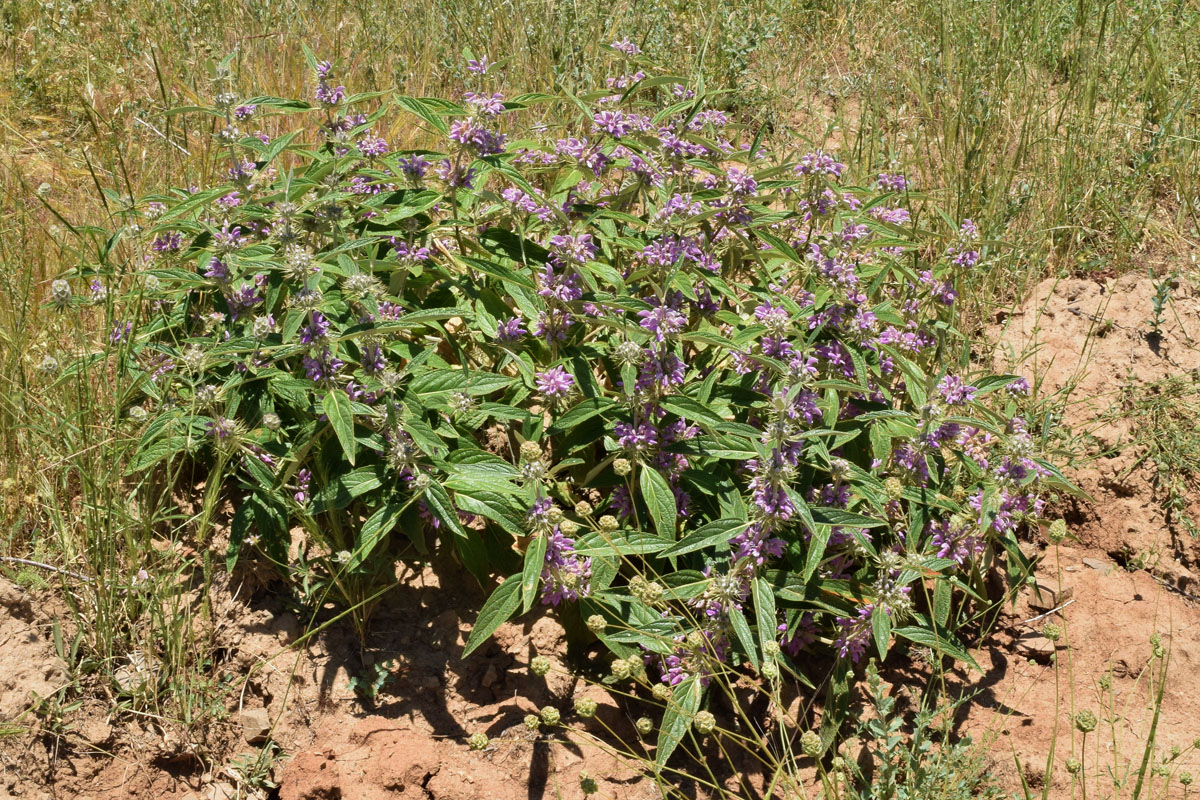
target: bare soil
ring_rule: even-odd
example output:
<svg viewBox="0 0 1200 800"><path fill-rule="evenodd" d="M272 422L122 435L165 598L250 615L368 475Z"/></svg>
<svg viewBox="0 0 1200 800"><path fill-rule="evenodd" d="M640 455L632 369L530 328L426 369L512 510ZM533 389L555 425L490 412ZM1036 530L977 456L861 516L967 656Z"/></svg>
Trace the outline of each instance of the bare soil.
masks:
<svg viewBox="0 0 1200 800"><path fill-rule="evenodd" d="M235 681L223 719L198 729L115 711L96 698L67 714L58 728L27 712L33 696L53 696L68 674L51 644L54 591L32 592L0 579L0 797L196 799L275 796L287 800L402 798L437 800L582 797L578 780L584 771L598 782L600 798L637 799L659 797L659 789L584 736L534 734L523 725L524 716L549 703L567 711L577 691L588 691L601 704L593 732L616 731L626 742L636 742L630 710L575 681L562 627L549 614L501 627L494 640L464 660L460 652L486 594L451 563L438 560L418 567L401 566L400 582L375 613L372 637L363 647L347 624L335 623L303 639L304 622L265 587L227 576L214 592L216 658ZM957 731L987 745L993 773L1009 791L1049 784L1051 798L1072 796L1066 759L1086 744L1071 724L1073 713L1089 708L1101 721L1087 739L1083 771L1094 774L1111 767L1118 776L1139 759L1149 732L1156 686L1150 636L1158 632L1169 655L1169 672L1155 738L1156 752L1189 745L1200 732L1200 590L1196 576L1200 543L1164 504L1161 477L1147 454L1136 398L1168 379L1196 381L1200 372L1200 294L1186 281L1174 286L1157 335L1150 334L1156 286L1150 279L1128 276L1110 281L1048 281L986 333L997 343L996 365L1025 375L1056 403L1064 422L1084 439L1063 444L1083 454L1065 470L1091 499L1061 498L1056 508L1070 521L1073 539L1056 551L1030 541L1041 590L1029 588L973 653L984 674L955 671L953 688L978 692L957 716ZM257 774L279 783L275 790L257 790L237 761L260 754L265 735L281 749ZM917 665L898 665L884 674L899 694L909 694L923 675ZM385 681L375 701L362 700L350 683L378 664ZM529 674L528 661L538 654L550 657L556 668L543 679ZM1200 752L1185 752L1174 767L1200 773ZM482 730L493 740L484 751L469 750L466 737ZM1067 634L1055 643L1041 635L1046 621L1061 625ZM1110 679L1115 705L1100 686ZM1192 496L1189 508L1200 513L1200 497ZM1057 754L1046 770L1052 740Z"/></svg>

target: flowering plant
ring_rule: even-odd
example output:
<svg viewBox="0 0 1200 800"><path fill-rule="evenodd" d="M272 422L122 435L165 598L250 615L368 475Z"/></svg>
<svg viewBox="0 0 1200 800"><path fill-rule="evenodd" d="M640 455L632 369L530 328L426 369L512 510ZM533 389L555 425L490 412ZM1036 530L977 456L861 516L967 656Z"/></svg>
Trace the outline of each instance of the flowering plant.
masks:
<svg viewBox="0 0 1200 800"><path fill-rule="evenodd" d="M969 660L954 631L988 595L986 575L999 564L1023 565L1016 532L1040 517L1042 489L1062 476L1042 459L1017 408L1028 387L1019 377L975 374L953 317L958 281L986 259L987 245L971 221L915 220L915 195L902 175L885 173L855 185L835 157L820 150L792 160L776 156L676 78L658 76L630 42L617 42L622 72L587 96L498 93L487 60L471 62L476 85L458 101L346 92L331 64L313 62L313 102L236 95L227 72L216 69L214 105L185 111L212 115L231 164L213 185L150 197L127 222L125 265L112 252L93 274L66 277L52 301L72 304L71 277L125 290L110 344L137 398L142 442L133 470L150 470L185 451L211 465L210 488L235 484L240 494L227 559L261 553L285 568L317 569L347 602L366 601L371 578L390 564L388 540L402 536L417 552L450 547L481 582L504 576L482 610L466 649L478 647L502 622L540 602L580 616L624 668L635 658L674 699L660 732L659 760L669 757L716 673L742 667L807 679L803 650L846 669L872 647L882 655L898 640ZM407 113L443 143L438 150L396 150L379 131L394 112ZM320 125L279 137L242 133L258 118L286 113L316 118ZM561 132L535 120L545 108L560 109ZM306 532L298 554L288 552L294 526Z"/></svg>

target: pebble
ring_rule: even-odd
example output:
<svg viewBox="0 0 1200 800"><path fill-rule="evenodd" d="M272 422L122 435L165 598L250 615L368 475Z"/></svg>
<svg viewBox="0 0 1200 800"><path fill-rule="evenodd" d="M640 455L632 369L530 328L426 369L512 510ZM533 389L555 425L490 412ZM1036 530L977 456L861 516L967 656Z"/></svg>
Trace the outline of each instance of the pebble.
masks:
<svg viewBox="0 0 1200 800"><path fill-rule="evenodd" d="M1083 563L1084 565L1093 569L1106 572L1110 570L1112 565L1109 563L1100 559L1092 558L1084 558Z"/></svg>
<svg viewBox="0 0 1200 800"><path fill-rule="evenodd" d="M261 709L249 709L242 712L240 716L244 739L250 744L259 744L265 741L268 737L272 726L268 710Z"/></svg>
<svg viewBox="0 0 1200 800"><path fill-rule="evenodd" d="M498 679L498 674L494 665L489 665L481 680L482 687L491 687Z"/></svg>

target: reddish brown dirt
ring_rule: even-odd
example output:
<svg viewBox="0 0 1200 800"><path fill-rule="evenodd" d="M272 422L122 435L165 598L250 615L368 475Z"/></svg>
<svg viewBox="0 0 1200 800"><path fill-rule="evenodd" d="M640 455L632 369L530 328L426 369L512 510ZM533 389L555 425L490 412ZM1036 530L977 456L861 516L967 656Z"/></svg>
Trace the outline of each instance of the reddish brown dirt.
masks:
<svg viewBox="0 0 1200 800"><path fill-rule="evenodd" d="M567 711L575 693L586 690L571 677L562 627L546 615L500 628L494 640L463 660L462 645L485 594L449 562L401 569L399 585L375 612L372 637L364 648L344 622L297 643L304 624L264 587L217 585L214 595L216 653L237 682L224 720L199 729L121 714L96 699L71 714L59 737L28 713L30 690L46 697L63 684L66 675L51 646L47 598L0 580L0 721L18 726L0 742L0 797L189 800L275 796L288 800L387 797L444 800L578 797L581 771L597 779L601 797L635 800L660 796L657 789L583 736L535 736L521 723L525 715L548 703ZM1073 796L1066 760L1082 753L1090 789L1103 786L1106 766L1119 775L1140 758L1151 720L1152 677L1161 661L1152 658L1151 634L1160 633L1171 662L1154 745L1159 758L1172 744L1186 749L1200 731L1200 613L1193 573L1200 558L1200 546L1164 508L1154 469L1145 459L1144 428L1135 399L1169 378L1194 381L1200 372L1200 296L1187 280L1174 287L1158 339L1147 338L1155 288L1148 279L1129 276L1104 283L1080 280L1045 282L989 334L997 343L997 366L1025 374L1077 435L1062 449L1079 454L1065 470L1092 500L1062 500L1056 508L1070 520L1073 539L1056 552L1031 541L1028 553L1044 558L1036 576L1066 607L1043 618L1046 603L1028 591L973 653L984 674L956 671L952 688L980 691L958 714L958 731L988 745L992 772L1009 791L1020 791L1017 763L1035 793L1048 781L1052 799ZM258 792L235 767L239 755L261 753L255 732L264 723L283 754L259 773L280 785L274 792ZM610 726L628 742L636 742L627 713L598 693L602 705L591 731ZM349 679L383 663L388 680L373 704L354 695ZM1099 726L1085 741L1071 726L1071 714L1086 708L1098 714ZM902 696L924 677L902 665L884 674ZM556 667L545 679L532 676L526 666L535 654L549 655ZM1200 773L1200 751L1186 751L1174 766ZM475 731L492 737L488 749L472 752L465 741ZM1048 621L1066 629L1056 646L1040 634ZM1045 759L1053 740L1057 749L1048 773ZM1099 686L1111 674L1112 693Z"/></svg>

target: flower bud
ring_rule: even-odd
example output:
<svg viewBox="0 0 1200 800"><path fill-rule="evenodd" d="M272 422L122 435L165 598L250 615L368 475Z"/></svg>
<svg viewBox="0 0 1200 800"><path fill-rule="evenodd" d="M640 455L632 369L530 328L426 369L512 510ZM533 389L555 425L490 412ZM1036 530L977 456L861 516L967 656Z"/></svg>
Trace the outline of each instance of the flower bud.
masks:
<svg viewBox="0 0 1200 800"><path fill-rule="evenodd" d="M575 506L575 513L579 516L585 517L590 516L593 512L593 506L587 501L578 501Z"/></svg>
<svg viewBox="0 0 1200 800"><path fill-rule="evenodd" d="M606 621L602 615L596 614L588 617L586 621L586 624L589 630L598 635L606 629L607 625Z"/></svg>
<svg viewBox="0 0 1200 800"><path fill-rule="evenodd" d="M1179 773L1178 778L1179 783L1184 786L1188 786L1191 785L1193 781L1193 777L1191 773L1186 771Z"/></svg>
<svg viewBox="0 0 1200 800"><path fill-rule="evenodd" d="M612 677L618 681L623 681L629 678L631 674L630 666L628 661L624 659L618 659L613 661L610 668Z"/></svg>
<svg viewBox="0 0 1200 800"><path fill-rule="evenodd" d="M610 533L619 529L619 522L616 517L609 515L603 515L599 521L599 526L602 531Z"/></svg>
<svg viewBox="0 0 1200 800"><path fill-rule="evenodd" d="M72 295L72 291L69 283L63 279L58 279L52 282L50 292L50 299L53 304L60 308L66 307L70 303Z"/></svg>
<svg viewBox="0 0 1200 800"><path fill-rule="evenodd" d="M707 735L712 733L716 728L716 720L713 714L706 710L697 712L692 722L694 728L700 735Z"/></svg>
<svg viewBox="0 0 1200 800"><path fill-rule="evenodd" d="M535 731L539 730L541 723L540 716L531 713L526 715L523 721L528 730Z"/></svg>
<svg viewBox="0 0 1200 800"><path fill-rule="evenodd" d="M761 673L766 679L774 681L778 679L780 674L779 667L777 663L773 661L766 661L762 666Z"/></svg>
<svg viewBox="0 0 1200 800"><path fill-rule="evenodd" d="M579 531L579 524L572 520L568 519L564 519L559 524L560 530L565 536L572 537Z"/></svg>
<svg viewBox="0 0 1200 800"><path fill-rule="evenodd" d="M1070 774L1075 775L1082 769L1082 765L1078 758L1071 758L1066 761L1065 766L1066 771Z"/></svg>
<svg viewBox="0 0 1200 800"><path fill-rule="evenodd" d="M542 722L548 726L555 726L560 722L561 714L559 710L553 706L547 705L540 710L539 715Z"/></svg>
<svg viewBox="0 0 1200 800"><path fill-rule="evenodd" d="M1088 733L1094 731L1097 725L1097 719L1095 713L1086 709L1076 714L1075 719L1075 725L1078 730L1084 733Z"/></svg>
<svg viewBox="0 0 1200 800"><path fill-rule="evenodd" d="M661 702L665 702L669 700L671 696L671 692L670 687L661 683L653 685L652 694L655 699Z"/></svg>
<svg viewBox="0 0 1200 800"><path fill-rule="evenodd" d="M622 477L626 476L631 472L632 466L630 461L625 458L616 458L613 463L613 467L615 474Z"/></svg>
<svg viewBox="0 0 1200 800"><path fill-rule="evenodd" d="M489 745L489 738L484 732L477 732L472 734L468 738L467 743L470 749L478 751L484 750Z"/></svg>
<svg viewBox="0 0 1200 800"><path fill-rule="evenodd" d="M588 697L582 697L576 699L574 703L575 712L581 717L586 718L592 718L596 713L598 705L596 700Z"/></svg>
<svg viewBox="0 0 1200 800"><path fill-rule="evenodd" d="M901 480L895 477L889 477L884 482L884 488L889 500L898 500L902 497L904 486Z"/></svg>
<svg viewBox="0 0 1200 800"><path fill-rule="evenodd" d="M1047 537L1050 542L1054 544L1059 544L1065 540L1068 532L1065 520L1061 519L1056 519L1050 525L1047 533Z"/></svg>
<svg viewBox="0 0 1200 800"><path fill-rule="evenodd" d="M534 675L543 676L547 674L551 668L551 663L550 659L544 656L539 655L532 658L529 665L529 669Z"/></svg>
<svg viewBox="0 0 1200 800"><path fill-rule="evenodd" d="M1042 631L1042 635L1051 642L1058 642L1062 635L1062 630L1058 624L1050 622L1044 625Z"/></svg>
<svg viewBox="0 0 1200 800"><path fill-rule="evenodd" d="M60 366L58 360L51 355L47 354L38 365L38 369L43 373L47 375L52 375L58 372Z"/></svg>
<svg viewBox="0 0 1200 800"><path fill-rule="evenodd" d="M643 736L648 736L653 731L654 725L652 720L647 717L641 717L634 723L638 733Z"/></svg>
<svg viewBox="0 0 1200 800"><path fill-rule="evenodd" d="M817 732L812 730L808 730L803 733L800 740L801 751L806 756L813 758L817 758L822 754L823 750L821 738Z"/></svg>
<svg viewBox="0 0 1200 800"><path fill-rule="evenodd" d="M523 460L532 461L539 460L542 456L542 452L540 447L536 442L530 441L526 441L521 444L520 449L520 456Z"/></svg>
<svg viewBox="0 0 1200 800"><path fill-rule="evenodd" d="M598 792L598 783L585 771L580 771L579 776L580 788L584 795L594 794Z"/></svg>

